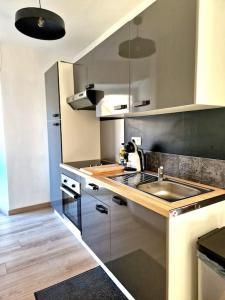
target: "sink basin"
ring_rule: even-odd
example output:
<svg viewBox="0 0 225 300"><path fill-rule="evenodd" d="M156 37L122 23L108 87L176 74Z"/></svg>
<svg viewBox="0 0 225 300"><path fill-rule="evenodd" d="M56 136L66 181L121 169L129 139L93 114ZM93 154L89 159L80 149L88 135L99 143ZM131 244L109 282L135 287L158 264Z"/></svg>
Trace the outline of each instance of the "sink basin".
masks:
<svg viewBox="0 0 225 300"><path fill-rule="evenodd" d="M166 180L139 184L137 187L137 189L163 199L167 201L172 202L178 201L183 199L199 195L211 191L209 190L200 188L190 185L182 184L178 182L167 179L164 179Z"/></svg>

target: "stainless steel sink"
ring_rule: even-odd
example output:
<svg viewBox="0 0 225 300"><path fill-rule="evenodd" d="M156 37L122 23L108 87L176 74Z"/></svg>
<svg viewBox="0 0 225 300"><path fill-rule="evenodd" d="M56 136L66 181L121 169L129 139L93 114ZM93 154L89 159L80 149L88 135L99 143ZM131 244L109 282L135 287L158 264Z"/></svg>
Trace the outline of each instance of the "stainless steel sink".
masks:
<svg viewBox="0 0 225 300"><path fill-rule="evenodd" d="M163 199L167 201L172 202L178 201L183 199L199 195L210 191L211 190L199 188L195 186L183 184L172 180L166 179L162 180L164 181L149 182L141 184L139 184L136 188L142 191Z"/></svg>

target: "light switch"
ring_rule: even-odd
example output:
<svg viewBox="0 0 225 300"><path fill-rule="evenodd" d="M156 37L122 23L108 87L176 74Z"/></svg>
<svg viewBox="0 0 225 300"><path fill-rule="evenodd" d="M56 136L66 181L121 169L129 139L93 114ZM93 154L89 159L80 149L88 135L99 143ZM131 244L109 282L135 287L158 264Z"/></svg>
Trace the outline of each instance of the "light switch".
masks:
<svg viewBox="0 0 225 300"><path fill-rule="evenodd" d="M132 137L132 140L134 140L137 146L141 146L142 143L141 138L142 137Z"/></svg>

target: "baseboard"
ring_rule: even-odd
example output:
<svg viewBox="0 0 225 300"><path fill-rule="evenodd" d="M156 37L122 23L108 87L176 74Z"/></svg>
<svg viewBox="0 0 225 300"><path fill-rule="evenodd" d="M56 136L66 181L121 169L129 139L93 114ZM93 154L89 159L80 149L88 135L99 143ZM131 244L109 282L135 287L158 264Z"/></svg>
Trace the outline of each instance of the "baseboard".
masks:
<svg viewBox="0 0 225 300"><path fill-rule="evenodd" d="M51 203L50 202L46 202L44 203L38 204L24 207L13 209L8 211L8 215L13 215L21 213L29 212L39 210L46 208L50 208L51 207Z"/></svg>

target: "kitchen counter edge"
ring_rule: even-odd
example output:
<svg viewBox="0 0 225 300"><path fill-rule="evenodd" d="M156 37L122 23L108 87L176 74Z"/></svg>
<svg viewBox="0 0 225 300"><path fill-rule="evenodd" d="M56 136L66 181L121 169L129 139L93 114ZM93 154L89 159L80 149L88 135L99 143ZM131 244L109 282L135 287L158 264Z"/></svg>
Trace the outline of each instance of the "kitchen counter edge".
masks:
<svg viewBox="0 0 225 300"><path fill-rule="evenodd" d="M213 190L207 193L185 199L176 202L170 203L161 199L133 188L120 183L114 181L106 177L112 175L112 173L99 176L93 176L86 174L80 170L65 163L61 163L60 168L64 169L85 178L98 185L133 201L165 217L173 217L213 204L220 202L225 200L225 190L218 188L182 179L169 176L165 176L168 178L174 179L182 183L193 184L200 188L205 188ZM144 171L147 173L154 174L149 171ZM113 173L114 176L118 174Z"/></svg>

